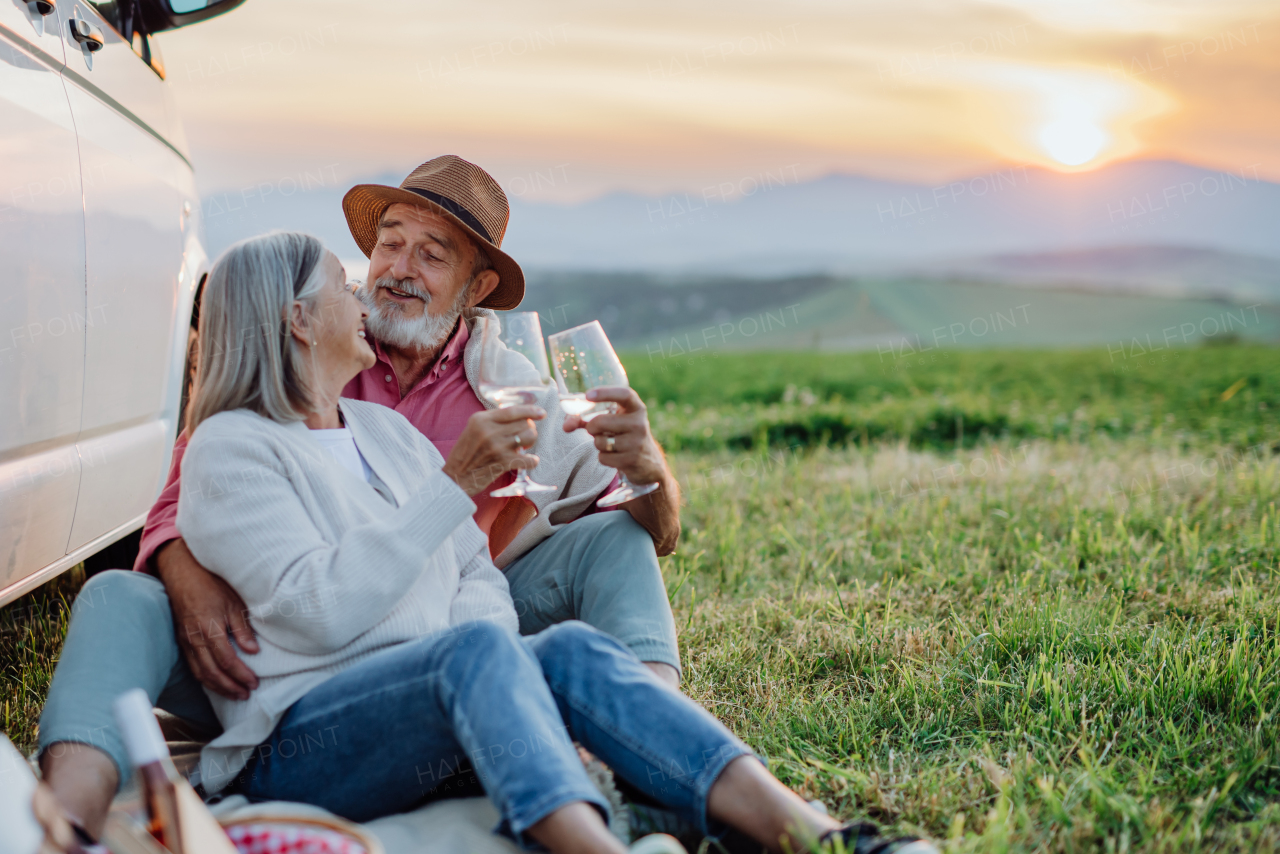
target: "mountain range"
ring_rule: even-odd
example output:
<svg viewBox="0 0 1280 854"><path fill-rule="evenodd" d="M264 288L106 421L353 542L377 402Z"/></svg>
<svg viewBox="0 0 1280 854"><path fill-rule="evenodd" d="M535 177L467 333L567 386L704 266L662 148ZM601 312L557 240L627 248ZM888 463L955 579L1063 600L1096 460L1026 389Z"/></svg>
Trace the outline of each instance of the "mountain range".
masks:
<svg viewBox="0 0 1280 854"><path fill-rule="evenodd" d="M650 197L620 192L575 204L534 203L515 196L504 248L523 264L530 282L525 307L544 312L544 325L559 328L599 317L616 341L636 348L670 350L671 334L703 334L708 325L768 320L787 308L791 321L749 336L742 332L723 346L869 348L986 314L991 317L1035 299L1023 313L1039 321L1007 328L1001 336L954 343L979 345L1094 344L1204 321L1231 306L1266 305L1237 335L1267 341L1280 336L1280 257L1280 185L1260 179L1256 166L1218 172L1169 161L1132 161L1088 172L1060 173L1029 167L1013 167L936 186L837 174L801 183L786 169L687 193ZM203 206L210 247L215 253L236 240L274 228L304 230L320 236L360 276L364 261L347 230L340 203L347 186L321 182L303 193L210 193ZM397 185L401 176L379 175L369 181ZM1214 336L1208 325L1193 337Z"/></svg>
<svg viewBox="0 0 1280 854"><path fill-rule="evenodd" d="M1280 185L1262 180L1255 165L1232 172L1215 172L1173 162L1139 161L1071 174L1020 166L934 186L836 174L804 183L750 181L733 185L736 197L719 189L652 198L619 193L576 205L529 204L514 200L509 250L529 266L554 269L619 269L764 274L883 271L995 255L1026 254L1140 245L1189 247L1280 258Z"/></svg>
<svg viewBox="0 0 1280 854"><path fill-rule="evenodd" d="M968 268L976 259L1133 246L1183 247L1280 259L1280 185L1260 179L1257 164L1219 172L1169 161L1131 161L1088 172L1061 173L1030 167L1012 167L936 186L835 174L798 183L786 169L681 194L651 197L621 192L574 204L534 203L514 196L505 248L528 269L771 275L834 272L884 272L905 268ZM340 201L347 187L322 180L308 191L259 195L251 190L208 194L204 201L206 230L214 252L239 239L274 227L315 232L342 257L359 258L342 216ZM401 176L379 174L369 181L397 185ZM983 261L981 269L1008 268L1008 263Z"/></svg>

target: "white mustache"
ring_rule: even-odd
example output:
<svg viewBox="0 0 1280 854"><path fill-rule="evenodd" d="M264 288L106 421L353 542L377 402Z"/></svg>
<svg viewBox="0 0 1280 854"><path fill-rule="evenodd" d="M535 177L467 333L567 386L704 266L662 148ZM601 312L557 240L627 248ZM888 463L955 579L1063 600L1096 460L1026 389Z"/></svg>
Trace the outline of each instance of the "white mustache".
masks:
<svg viewBox="0 0 1280 854"><path fill-rule="evenodd" d="M397 280L388 275L377 279L374 283L374 289L394 289L409 294L422 300L429 305L432 300L431 294L414 286L410 280Z"/></svg>

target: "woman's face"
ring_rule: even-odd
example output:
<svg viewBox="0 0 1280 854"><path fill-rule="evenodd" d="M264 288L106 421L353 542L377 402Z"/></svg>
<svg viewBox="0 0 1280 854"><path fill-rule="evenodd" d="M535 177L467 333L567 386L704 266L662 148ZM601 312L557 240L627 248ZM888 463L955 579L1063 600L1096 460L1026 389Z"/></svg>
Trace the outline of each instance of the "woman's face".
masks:
<svg viewBox="0 0 1280 854"><path fill-rule="evenodd" d="M327 251L315 275L325 276L325 282L313 303L312 328L315 354L324 366L324 372L336 382L340 380L343 385L361 371L375 364L375 356L365 337L365 319L368 313L364 305L347 285L345 271L336 256Z"/></svg>

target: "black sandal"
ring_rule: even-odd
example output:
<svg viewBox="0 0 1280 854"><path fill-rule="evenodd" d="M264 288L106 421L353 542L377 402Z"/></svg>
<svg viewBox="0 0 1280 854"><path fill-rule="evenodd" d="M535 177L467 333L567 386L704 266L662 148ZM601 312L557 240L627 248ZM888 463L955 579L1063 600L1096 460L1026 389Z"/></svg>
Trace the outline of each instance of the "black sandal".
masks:
<svg viewBox="0 0 1280 854"><path fill-rule="evenodd" d="M852 823L825 834L820 841L825 844L840 838L846 854L940 854L939 849L931 842L925 839L910 837L903 837L888 839L879 836L879 827L870 823Z"/></svg>

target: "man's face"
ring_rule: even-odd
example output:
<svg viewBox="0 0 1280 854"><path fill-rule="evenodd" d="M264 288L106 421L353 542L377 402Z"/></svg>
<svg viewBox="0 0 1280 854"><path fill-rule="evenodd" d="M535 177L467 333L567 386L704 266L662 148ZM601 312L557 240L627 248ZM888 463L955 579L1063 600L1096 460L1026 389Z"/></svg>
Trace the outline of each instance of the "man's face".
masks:
<svg viewBox="0 0 1280 854"><path fill-rule="evenodd" d="M497 274L487 271L469 285L476 249L469 235L447 220L425 208L404 204L393 204L381 217L378 239L371 254L368 281L360 296L370 311L366 327L383 346L425 355L442 346L451 334L463 309L479 302L497 285Z"/></svg>
<svg viewBox="0 0 1280 854"><path fill-rule="evenodd" d="M385 314L411 320L428 315L446 315L458 300L469 279L475 251L468 235L446 219L425 208L399 203L390 206L381 218L378 238L370 257L368 287L375 307L382 309Z"/></svg>

